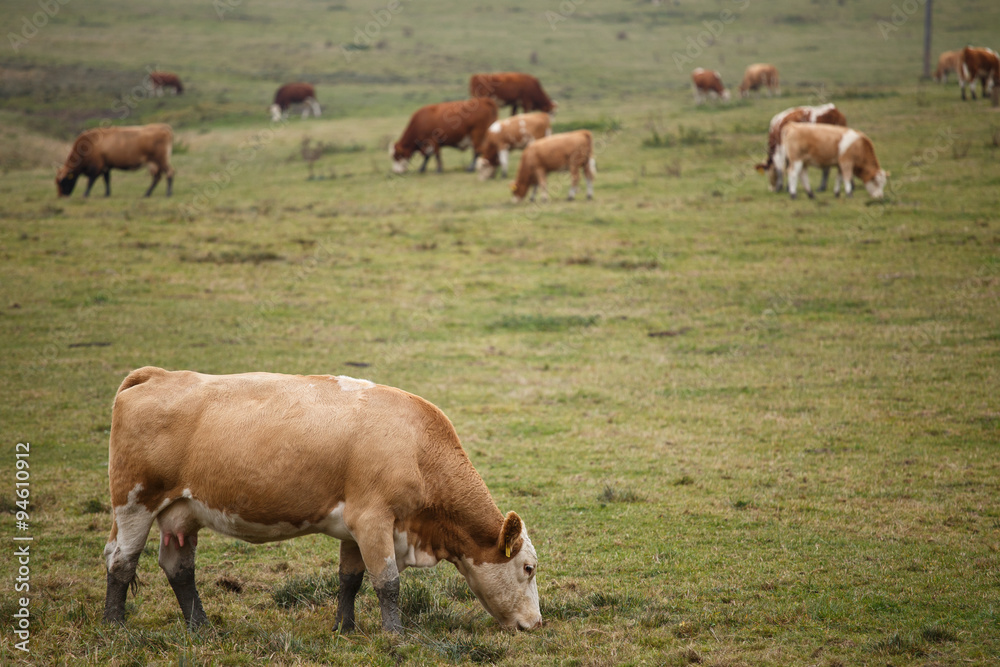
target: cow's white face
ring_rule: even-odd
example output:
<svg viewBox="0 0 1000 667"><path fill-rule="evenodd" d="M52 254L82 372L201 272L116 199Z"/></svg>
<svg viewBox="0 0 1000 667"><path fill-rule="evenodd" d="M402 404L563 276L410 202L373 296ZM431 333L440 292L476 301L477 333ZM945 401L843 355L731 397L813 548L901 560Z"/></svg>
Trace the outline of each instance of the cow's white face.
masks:
<svg viewBox="0 0 1000 667"><path fill-rule="evenodd" d="M476 160L475 167L479 180L484 181L489 179L494 175L495 169L485 158L480 156Z"/></svg>
<svg viewBox="0 0 1000 667"><path fill-rule="evenodd" d="M541 618L535 574L537 566L537 555L525 529L522 528L523 545L519 552L506 563L484 563L476 564L464 557L456 564L459 570L465 577L471 589L486 610L503 626L510 629L530 630L541 625Z"/></svg>
<svg viewBox="0 0 1000 667"><path fill-rule="evenodd" d="M393 161L392 169L393 173L400 175L405 173L407 171L409 160L401 157L397 157L398 151L395 145L390 145L388 151L390 159Z"/></svg>
<svg viewBox="0 0 1000 667"><path fill-rule="evenodd" d="M875 177L864 184L870 196L876 199L882 199L884 195L884 188L887 182L887 173L883 170L879 170Z"/></svg>
<svg viewBox="0 0 1000 667"><path fill-rule="evenodd" d="M271 116L273 122L277 122L281 120L282 116L282 112L280 106L277 104L272 104L269 109Z"/></svg>

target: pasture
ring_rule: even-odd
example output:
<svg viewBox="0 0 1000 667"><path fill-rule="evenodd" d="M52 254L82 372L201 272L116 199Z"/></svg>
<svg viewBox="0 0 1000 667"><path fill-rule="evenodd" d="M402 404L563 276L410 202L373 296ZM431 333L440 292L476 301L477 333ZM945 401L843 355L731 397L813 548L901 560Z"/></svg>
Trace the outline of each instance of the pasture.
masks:
<svg viewBox="0 0 1000 667"><path fill-rule="evenodd" d="M621 3L598 0L532 3L301 1L269 5L231 0L147 4L99 0L61 4L35 26L39 3L4 3L0 25L23 41L0 44L0 303L3 544L0 548L0 661L4 664L416 664L457 663L595 665L991 665L1000 653L1000 114L986 101L960 102L958 87L919 80L923 8L881 0ZM377 600L367 583L358 601L358 633L332 634L339 543L321 535L256 546L202 531L197 576L210 627L190 634L157 560L155 527L139 565L139 593L128 598L126 628L104 626L104 546L108 532L107 445L113 394L128 371L145 364L213 373L261 371L344 374L399 387L432 401L448 415L501 510L520 513L536 546L543 627L531 633L502 632L450 564L402 573L403 638L381 634ZM464 97L471 72L507 70L534 73L559 105L554 131L588 127L596 139L595 200L565 202L566 178L551 177L552 203L512 205L507 180L481 182L463 170L472 155L444 148L445 173L391 175L387 149L419 105ZM764 157L767 122L780 109L832 100L872 141L891 182L884 202L872 202L861 187L847 201L819 192L815 201L770 193L752 166ZM53 178L77 132L106 120L125 124L168 122L174 127L174 196L143 199L147 174L112 172L112 196L57 198ZM934 54L972 42L997 48L1000 6L987 0L935 4ZM783 95L694 106L688 75L695 66L717 69L733 92L750 62L773 62L781 72ZM271 123L266 111L276 87L292 79L315 83L323 116ZM30 442L28 530L16 529L16 444ZM175 71L186 84L183 96L148 97L140 83L148 68ZM20 575L30 586L30 653L15 647ZM16 549L28 544L28 575L19 574Z"/></svg>

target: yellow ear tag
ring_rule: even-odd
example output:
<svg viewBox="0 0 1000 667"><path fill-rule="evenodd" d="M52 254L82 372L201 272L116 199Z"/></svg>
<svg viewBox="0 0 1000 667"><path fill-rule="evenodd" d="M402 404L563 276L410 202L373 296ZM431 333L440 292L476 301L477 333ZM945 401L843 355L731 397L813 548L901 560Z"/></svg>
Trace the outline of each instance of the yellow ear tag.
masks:
<svg viewBox="0 0 1000 667"><path fill-rule="evenodd" d="M508 544L507 544L505 549L506 553L506 557L508 557L508 559L511 555L511 546Z"/></svg>

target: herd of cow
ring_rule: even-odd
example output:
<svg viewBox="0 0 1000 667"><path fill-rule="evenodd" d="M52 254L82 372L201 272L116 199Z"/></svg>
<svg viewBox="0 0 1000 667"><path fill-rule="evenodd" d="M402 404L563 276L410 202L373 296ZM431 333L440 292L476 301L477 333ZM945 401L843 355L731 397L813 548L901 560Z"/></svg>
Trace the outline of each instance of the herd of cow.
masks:
<svg viewBox="0 0 1000 667"><path fill-rule="evenodd" d="M547 175L554 171L570 171L571 185L567 198L574 199L581 171L586 179L588 199L592 198L596 166L591 132L580 130L551 135L551 116L557 108L535 77L520 72L474 74L469 81L470 99L427 105L415 111L399 140L389 148L393 173L404 174L414 153L423 154L422 173L433 156L442 172L441 147L473 148L471 166L484 181L500 173L506 178L511 150L523 150L515 181L511 185L514 203L523 199L530 188L532 201L541 186L543 200L548 198ZM771 191L782 191L786 182L790 196L795 199L800 179L809 197L814 197L805 169L811 165L823 169L820 191L826 188L830 168L837 167L835 193L851 194L853 177L859 177L872 197L882 198L887 176L879 164L870 138L848 127L844 116L832 103L822 106L789 108L773 117L768 130L766 161L756 168L768 174ZM174 173L170 160L173 140L171 128L163 123L143 126L94 128L80 134L56 179L59 195L70 196L80 175L87 175L86 197L97 178L104 177L106 195L110 195L110 169L134 170L148 164L153 181L144 195L149 196L161 178L166 177L168 197L171 193ZM993 49L968 46L961 50L943 52L934 79L945 82L949 73L956 73L964 101L967 87L976 100L975 83L979 79L984 99L1000 81L1000 59ZM292 107L301 105L303 118L321 115L314 86L301 81L280 86L269 109L273 122L285 118ZM774 65L759 63L747 67L738 92L744 97L755 91L767 91L769 95L780 95L779 75ZM730 99L719 72L697 68L691 76L696 104L712 98ZM179 95L185 89L176 73L156 71L149 74L149 87L158 94L171 87ZM512 116L502 121L497 118L500 106L510 106Z"/></svg>
<svg viewBox="0 0 1000 667"><path fill-rule="evenodd" d="M538 556L517 513L502 514L462 448L450 420L432 404L403 391L344 376L294 376L265 373L219 376L147 367L131 372L118 389L113 406L108 466L114 518L104 553L107 569L106 622L124 623L127 591L135 585L136 566L154 521L161 531L159 561L191 628L207 622L195 583L195 554L199 530L206 528L258 544L318 532L341 539L336 627L347 632L355 627L355 600L367 570L377 595L385 631L401 632L399 572L409 566L430 567L443 560L454 563L486 610L505 627L530 630L542 624L535 573ZM414 153L423 154L422 172L433 155L441 172L441 147L473 148L473 168L484 179L507 172L510 150L523 150L513 193L516 201L540 185L546 197L546 174L565 169L573 174L569 198L573 199L581 170L591 198L595 166L591 133L585 130L552 134L550 114L556 109L535 78L523 73L472 76L469 99L424 106L414 113L399 140L390 149L394 172L403 173ZM823 169L823 190L830 169L837 168L835 192L850 195L854 176L859 178L873 198L881 198L887 181L868 136L847 126L846 117L833 105L792 107L774 116L768 129L766 161L759 165L774 192L785 184L794 199L800 178L809 196L814 196L804 169L810 165ZM167 124L90 129L79 136L57 178L59 193L68 196L81 173L89 178L85 196L101 175L110 194L109 169L134 169L148 163L154 177L146 197L164 175L170 196L174 171L170 165L172 133ZM964 84L979 77L985 93L1000 81L1000 69L995 52L966 48L957 64L942 59L941 78L950 67ZM269 111L277 121L294 105L303 105L304 115L321 113L313 86L297 82L280 88ZM740 93L763 89L778 94L778 73L772 65L748 67ZM710 95L729 99L718 73L697 69L691 74L698 103ZM184 91L177 76L151 77L156 87ZM296 443L294 456L275 457L275 443ZM499 106L511 106L511 117L498 121Z"/></svg>

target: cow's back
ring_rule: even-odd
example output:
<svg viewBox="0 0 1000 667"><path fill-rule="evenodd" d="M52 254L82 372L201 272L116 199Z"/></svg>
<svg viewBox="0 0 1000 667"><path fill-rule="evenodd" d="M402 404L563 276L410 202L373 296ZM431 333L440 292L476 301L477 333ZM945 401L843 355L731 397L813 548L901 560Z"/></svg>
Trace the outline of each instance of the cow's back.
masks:
<svg viewBox="0 0 1000 667"><path fill-rule="evenodd" d="M137 499L151 511L166 498L191 497L213 509L239 515L242 520L264 524L286 522L295 525L320 522L339 502L375 488L419 503L422 485L416 447L444 416L434 407L403 391L358 380L325 376L295 376L261 373L215 376L191 372L144 368L133 372L123 383L114 404L109 452L109 472L112 482L112 501L116 506L126 503L129 493L142 483Z"/></svg>

